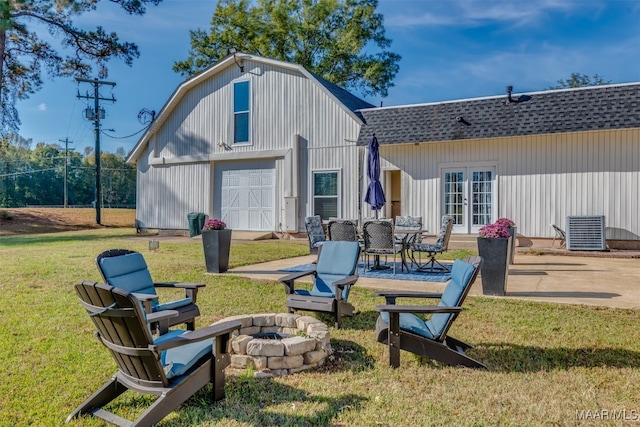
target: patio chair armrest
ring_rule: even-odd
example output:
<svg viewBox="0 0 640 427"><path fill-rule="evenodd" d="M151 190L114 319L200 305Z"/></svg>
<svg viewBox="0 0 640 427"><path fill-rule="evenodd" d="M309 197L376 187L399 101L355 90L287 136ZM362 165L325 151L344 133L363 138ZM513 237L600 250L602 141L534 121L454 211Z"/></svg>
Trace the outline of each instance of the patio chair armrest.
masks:
<svg viewBox="0 0 640 427"><path fill-rule="evenodd" d="M462 307L434 306L428 306L412 305L408 306L398 305L379 305L375 307L376 310L381 312L396 313L427 313L431 314L440 313L458 313L462 311Z"/></svg>
<svg viewBox="0 0 640 427"><path fill-rule="evenodd" d="M343 294L344 288L349 287L355 283L358 279L358 275L352 275L336 281L332 283L335 286L336 290L335 294L338 301L343 301Z"/></svg>
<svg viewBox="0 0 640 427"><path fill-rule="evenodd" d="M303 277L315 274L315 270L306 270L308 271L296 272L292 273L277 280L279 280L285 286L286 294L292 294L294 291L294 281Z"/></svg>
<svg viewBox="0 0 640 427"><path fill-rule="evenodd" d="M191 331L167 340L156 346L151 346L153 350L160 352L167 349L173 348L200 341L217 337L228 338L232 332L241 328L241 322L234 320L227 320L195 331Z"/></svg>
<svg viewBox="0 0 640 427"><path fill-rule="evenodd" d="M333 282L333 285L340 289L344 289L346 286L354 284L358 279L358 275L351 275Z"/></svg>
<svg viewBox="0 0 640 427"><path fill-rule="evenodd" d="M155 282L153 286L160 288L166 288L185 289L185 297L191 298L194 304L197 302L197 297L198 289L207 286L203 283L181 282Z"/></svg>
<svg viewBox="0 0 640 427"><path fill-rule="evenodd" d="M150 313L146 315L147 322L150 323L158 322L179 316L179 311L175 310L162 310L156 312Z"/></svg>
<svg viewBox="0 0 640 427"><path fill-rule="evenodd" d="M385 297L387 304L395 304L397 298L415 298L436 299L440 299L443 295L440 293L425 292L415 291L379 291L374 293L377 296Z"/></svg>
<svg viewBox="0 0 640 427"><path fill-rule="evenodd" d="M142 304L146 313L149 314L152 312L152 301L157 301L159 298L159 296L155 294L139 293L132 293Z"/></svg>
<svg viewBox="0 0 640 427"><path fill-rule="evenodd" d="M180 282L154 282L154 286L157 287L171 287L175 288L196 289L207 286L203 283Z"/></svg>

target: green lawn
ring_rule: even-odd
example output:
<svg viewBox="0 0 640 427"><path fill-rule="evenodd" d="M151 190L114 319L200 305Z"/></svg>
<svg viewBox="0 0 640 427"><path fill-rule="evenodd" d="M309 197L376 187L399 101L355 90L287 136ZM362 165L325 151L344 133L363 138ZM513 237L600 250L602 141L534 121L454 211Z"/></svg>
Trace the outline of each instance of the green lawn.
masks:
<svg viewBox="0 0 640 427"><path fill-rule="evenodd" d="M256 379L246 372L227 375L227 399L211 406L206 387L159 424L169 426L278 426L282 425L415 426L441 425L474 426L623 425L622 417L640 424L640 342L637 330L640 323L640 311L469 297L463 312L452 328L451 334L477 346L469 354L489 366L487 371L442 366L403 352L401 368L389 369L386 347L374 341L375 305L383 302L371 290L355 287L350 298L361 314L344 320L343 330L331 330L333 359L322 369L271 379ZM108 351L94 338L92 324L77 300L72 285L81 280L99 280L94 258L102 250L119 247L142 251L156 280L204 281L208 286L197 295L202 314L197 325L203 326L230 315L286 311L283 287L276 282L251 280L229 275L206 275L200 241L173 244L162 241L159 251L149 252L146 240L131 240L135 235L128 229L96 230L1 238L0 247L0 426L49 426L62 424L67 415L116 371ZM309 251L305 242L263 241L232 243L231 267L304 254ZM133 419L150 399L127 393L117 401L118 412ZM103 423L85 417L69 425L98 426ZM591 420L577 420L580 411Z"/></svg>

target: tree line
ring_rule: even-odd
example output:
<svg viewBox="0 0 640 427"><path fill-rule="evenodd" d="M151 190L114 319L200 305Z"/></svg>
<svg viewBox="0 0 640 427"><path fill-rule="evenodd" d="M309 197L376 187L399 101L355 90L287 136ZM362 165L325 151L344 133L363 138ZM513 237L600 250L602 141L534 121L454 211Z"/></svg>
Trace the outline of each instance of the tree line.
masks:
<svg viewBox="0 0 640 427"><path fill-rule="evenodd" d="M63 206L65 201L65 180L66 182L67 204L71 206L90 206L95 200L95 189L96 175L94 149L87 147L82 154L72 149L66 150L63 145L38 143L31 149L32 141L14 134L0 139L0 207L8 208L23 207L32 205L47 206ZM125 162L126 158L124 149L120 148L114 153L101 153L102 206L109 207L135 206L136 192L136 167Z"/></svg>

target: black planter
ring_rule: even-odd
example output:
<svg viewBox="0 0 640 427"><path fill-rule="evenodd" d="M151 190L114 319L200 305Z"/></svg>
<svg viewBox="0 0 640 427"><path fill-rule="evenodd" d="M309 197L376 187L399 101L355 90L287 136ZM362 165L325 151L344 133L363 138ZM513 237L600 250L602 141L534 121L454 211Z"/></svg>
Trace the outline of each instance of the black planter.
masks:
<svg viewBox="0 0 640 427"><path fill-rule="evenodd" d="M485 238L479 237L477 240L479 254L484 260L481 270L482 286L483 294L488 295L493 295L504 296L506 291L510 250L511 238Z"/></svg>
<svg viewBox="0 0 640 427"><path fill-rule="evenodd" d="M228 267L232 229L224 229L222 230L210 230L202 231L202 239L207 272L212 273L221 273L227 271Z"/></svg>

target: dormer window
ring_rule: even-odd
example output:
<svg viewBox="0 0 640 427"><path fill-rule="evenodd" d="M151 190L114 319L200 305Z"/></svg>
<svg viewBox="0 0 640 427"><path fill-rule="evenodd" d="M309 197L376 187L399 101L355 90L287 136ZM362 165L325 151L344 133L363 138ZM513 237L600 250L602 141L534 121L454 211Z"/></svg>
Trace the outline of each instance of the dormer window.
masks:
<svg viewBox="0 0 640 427"><path fill-rule="evenodd" d="M245 144L250 142L249 138L250 108L250 82L248 81L234 82L234 143L239 144Z"/></svg>

